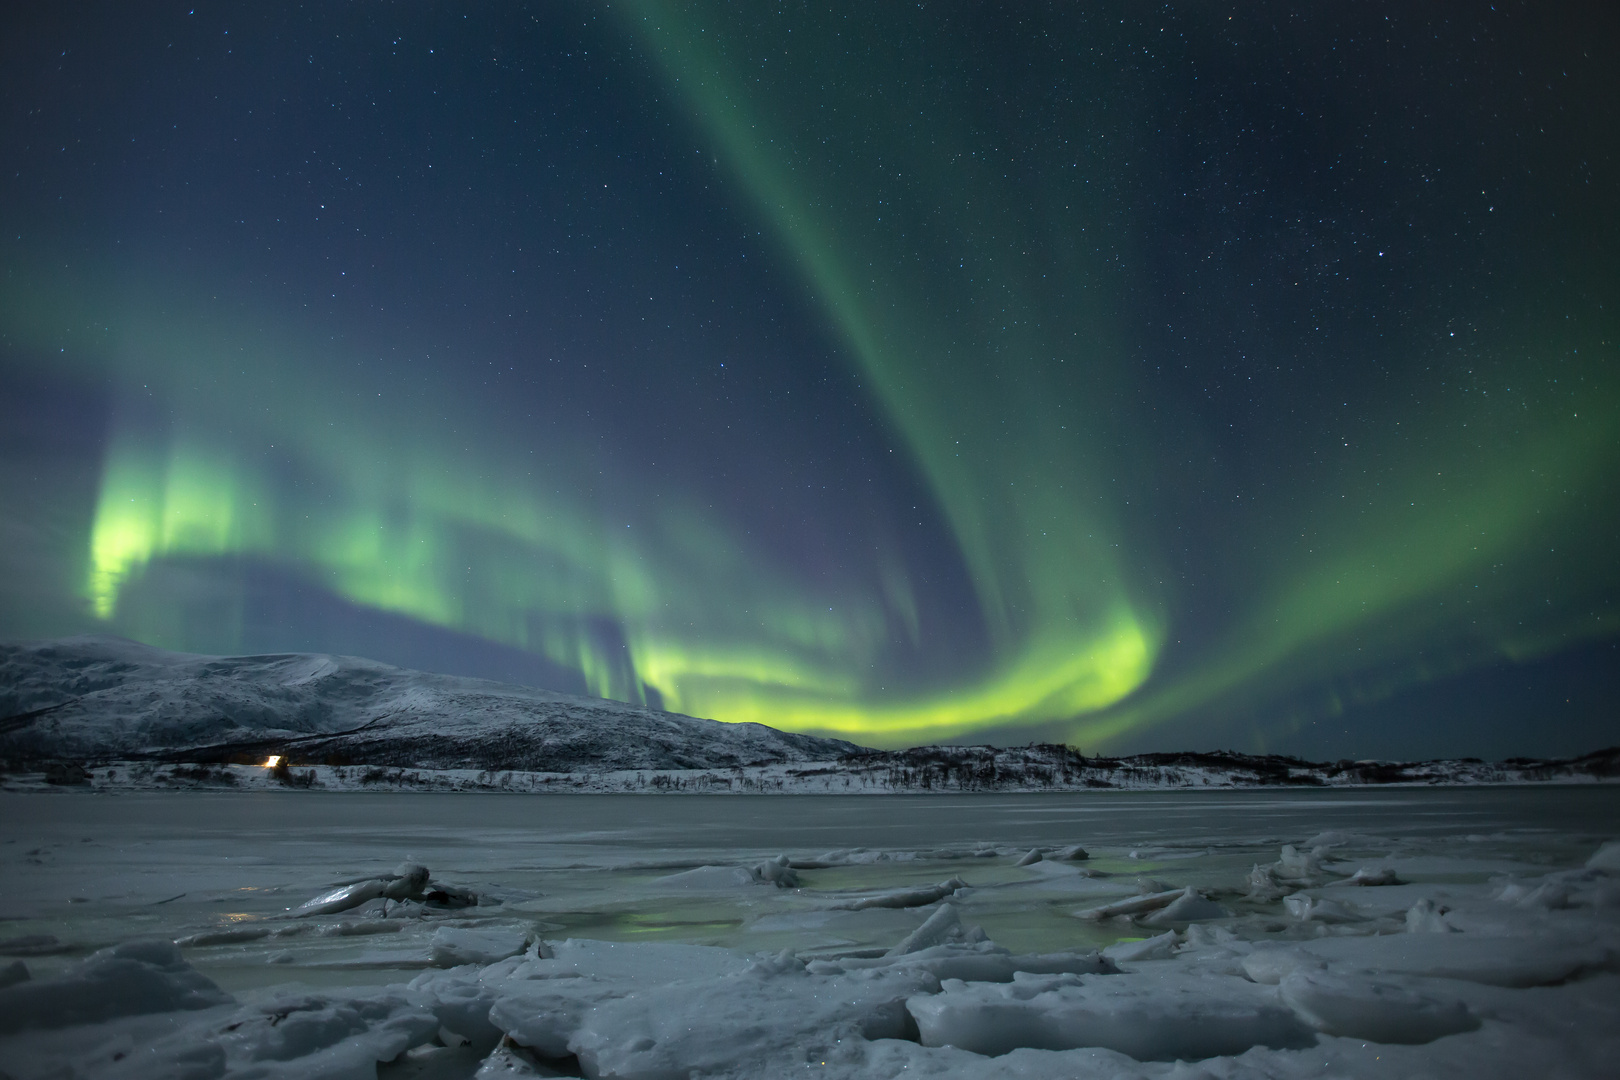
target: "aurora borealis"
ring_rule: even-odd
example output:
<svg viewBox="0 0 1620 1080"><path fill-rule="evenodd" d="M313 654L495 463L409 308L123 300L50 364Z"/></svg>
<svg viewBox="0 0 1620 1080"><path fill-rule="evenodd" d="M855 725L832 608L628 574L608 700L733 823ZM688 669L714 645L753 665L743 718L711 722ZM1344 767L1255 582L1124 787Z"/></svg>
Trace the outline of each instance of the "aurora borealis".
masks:
<svg viewBox="0 0 1620 1080"><path fill-rule="evenodd" d="M836 9L642 1L457 11L430 6L81 8L5 16L0 378L7 437L0 455L0 633L19 638L106 631L196 652L335 650L886 745L1041 738L1112 750L1227 747L1350 756L1578 752L1620 736L1617 296L1620 292L1620 23L1613 11L1547 12L1523 5L1377 5L1304 13L1279 5L849 5Z"/></svg>

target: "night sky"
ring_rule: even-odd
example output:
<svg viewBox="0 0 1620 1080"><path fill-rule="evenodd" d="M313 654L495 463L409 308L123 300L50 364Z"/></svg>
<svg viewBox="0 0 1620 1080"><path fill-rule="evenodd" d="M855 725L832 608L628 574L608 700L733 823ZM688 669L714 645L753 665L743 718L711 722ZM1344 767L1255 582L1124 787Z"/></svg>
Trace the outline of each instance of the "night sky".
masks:
<svg viewBox="0 0 1620 1080"><path fill-rule="evenodd" d="M1570 754L1620 742L1620 6L1605 4L673 4L17 4L0 22L0 635L19 640L98 631L194 652L329 651L892 745L1057 740L1091 751L1228 748L1333 757Z"/></svg>

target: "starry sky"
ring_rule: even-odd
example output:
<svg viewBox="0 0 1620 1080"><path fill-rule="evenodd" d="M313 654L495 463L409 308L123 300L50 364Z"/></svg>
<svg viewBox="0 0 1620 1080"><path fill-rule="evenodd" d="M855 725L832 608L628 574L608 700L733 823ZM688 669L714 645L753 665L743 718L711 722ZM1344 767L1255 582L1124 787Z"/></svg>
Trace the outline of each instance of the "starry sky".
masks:
<svg viewBox="0 0 1620 1080"><path fill-rule="evenodd" d="M1609 4L749 4L21 4L0 16L0 633L19 640L98 631L200 653L324 650L899 747L933 741L1070 743L1088 752L1224 748L1350 758L1574 754L1620 741L1620 325L1620 10Z"/></svg>

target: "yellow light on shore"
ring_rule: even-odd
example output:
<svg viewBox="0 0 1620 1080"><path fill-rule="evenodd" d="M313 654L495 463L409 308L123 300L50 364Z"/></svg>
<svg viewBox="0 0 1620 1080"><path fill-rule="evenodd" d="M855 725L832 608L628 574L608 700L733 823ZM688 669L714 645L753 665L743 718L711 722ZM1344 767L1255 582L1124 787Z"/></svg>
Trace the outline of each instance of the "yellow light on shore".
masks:
<svg viewBox="0 0 1620 1080"><path fill-rule="evenodd" d="M272 769L277 767L281 762L282 758L281 755L269 755L264 763L263 767Z"/></svg>

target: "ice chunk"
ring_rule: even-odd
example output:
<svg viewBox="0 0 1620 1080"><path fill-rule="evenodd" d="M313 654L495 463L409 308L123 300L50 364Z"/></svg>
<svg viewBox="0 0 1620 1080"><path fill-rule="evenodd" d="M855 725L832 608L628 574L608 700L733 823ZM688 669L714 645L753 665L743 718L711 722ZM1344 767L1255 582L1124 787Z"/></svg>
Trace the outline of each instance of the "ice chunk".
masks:
<svg viewBox="0 0 1620 1080"><path fill-rule="evenodd" d="M1172 889L1118 901L1091 908L1078 910L1073 913L1076 918L1095 921L1119 915L1132 915L1164 908L1185 895L1185 889Z"/></svg>
<svg viewBox="0 0 1620 1080"><path fill-rule="evenodd" d="M301 918L336 913L357 907L371 900L382 897L386 883L385 879L378 878L345 885L316 896L292 911L293 916Z"/></svg>
<svg viewBox="0 0 1620 1080"><path fill-rule="evenodd" d="M1533 888L1528 890L1516 900L1518 906L1528 908L1560 909L1570 907L1571 898L1575 891L1574 887L1568 882L1549 878Z"/></svg>
<svg viewBox="0 0 1620 1080"><path fill-rule="evenodd" d="M1014 865L1020 867L1028 866L1038 862L1042 861L1043 857L1042 851L1037 848L1032 848L1017 860Z"/></svg>
<svg viewBox="0 0 1620 1080"><path fill-rule="evenodd" d="M780 855L774 859L759 864L752 869L751 873L754 880L773 884L780 888L799 888L801 881L795 869L790 865L790 861L786 855Z"/></svg>
<svg viewBox="0 0 1620 1080"><path fill-rule="evenodd" d="M463 972L432 972L418 976L408 984L410 1001L432 1011L442 1028L460 1036L486 1053L501 1039L502 1031L491 1022L489 1013L499 994L498 983L487 982L475 974Z"/></svg>
<svg viewBox="0 0 1620 1080"><path fill-rule="evenodd" d="M858 847L827 852L808 862L818 863L821 867L803 867L807 868L819 868L829 866L856 865L867 865L895 861L915 861L920 853L911 851L885 851ZM974 851L975 856L986 855L993 856L998 853L993 849Z"/></svg>
<svg viewBox="0 0 1620 1080"><path fill-rule="evenodd" d="M1170 930L1160 935L1143 940L1117 943L1104 949L1102 955L1117 962L1130 962L1168 959L1172 958L1179 944L1179 936L1175 930Z"/></svg>
<svg viewBox="0 0 1620 1080"><path fill-rule="evenodd" d="M53 934L31 934L0 940L0 955L17 957L42 956L69 951L70 947L62 944Z"/></svg>
<svg viewBox="0 0 1620 1080"><path fill-rule="evenodd" d="M495 988L496 998L489 1011L489 1020L522 1044L548 1057L563 1057L572 1052L567 1043L589 1012L601 1004L642 990L677 984L705 983L745 970L749 962L730 950L694 945L649 942L619 943L571 939L551 945L553 956L512 963L501 969L498 979L484 980Z"/></svg>
<svg viewBox="0 0 1620 1080"><path fill-rule="evenodd" d="M547 980L533 981L514 980L501 987L487 1013L489 1021L519 1044L549 1058L560 1058L570 1055L569 1042L589 1012L599 1005L626 995L631 989L606 981L589 979Z"/></svg>
<svg viewBox="0 0 1620 1080"><path fill-rule="evenodd" d="M1241 969L1247 977L1260 984L1275 985L1284 977L1298 970L1326 970L1327 964L1322 959L1301 949L1278 946L1257 947L1241 961Z"/></svg>
<svg viewBox="0 0 1620 1080"><path fill-rule="evenodd" d="M1241 1053L1253 1046L1292 1047L1310 1044L1314 1035L1279 999L1276 991L1238 977L1175 973L1129 974L1082 979L1074 976L1019 976L1010 984L947 982L940 994L912 997L907 1003L925 1046L951 1045L985 1055L1001 1055L1020 1047L1053 1050L1103 1046L1140 1060L1196 1060L1218 1055Z"/></svg>
<svg viewBox="0 0 1620 1080"><path fill-rule="evenodd" d="M934 885L895 891L835 905L838 908L848 910L863 910L871 908L901 908L923 906L937 902L969 886L961 879L955 877Z"/></svg>
<svg viewBox="0 0 1620 1080"><path fill-rule="evenodd" d="M1575 898L1575 902L1585 904L1597 909L1620 907L1620 882L1608 880L1598 882L1593 886L1578 893Z"/></svg>
<svg viewBox="0 0 1620 1080"><path fill-rule="evenodd" d="M20 1076L116 1077L120 1080L195 1080L228 1076L256 1080L357 1080L377 1076L377 1065L430 1040L440 1027L431 1014L411 1004L395 991L325 995L267 994L235 1009L230 1005L158 1015L126 1015L97 1024L57 1032L35 1030L7 1039L5 1069Z"/></svg>
<svg viewBox="0 0 1620 1080"><path fill-rule="evenodd" d="M1343 923L1361 921L1362 917L1336 901L1314 897L1304 892L1287 895L1283 900L1285 908L1292 917L1301 921L1313 920L1326 923Z"/></svg>
<svg viewBox="0 0 1620 1080"><path fill-rule="evenodd" d="M939 944L954 934L960 934L961 926L956 908L950 903L940 905L920 926L884 955L899 956L915 952Z"/></svg>
<svg viewBox="0 0 1620 1080"><path fill-rule="evenodd" d="M1321 868L1317 855L1313 852L1302 853L1292 845L1284 845L1281 850L1280 858L1275 867L1276 877L1283 879L1302 880L1314 878L1321 873Z"/></svg>
<svg viewBox="0 0 1620 1080"><path fill-rule="evenodd" d="M1200 949L1216 949L1229 951L1238 946L1245 956L1252 946L1242 942L1238 935L1226 928L1195 924L1187 927L1182 936L1189 947Z"/></svg>
<svg viewBox="0 0 1620 1080"><path fill-rule="evenodd" d="M1281 897L1284 891L1280 885L1270 865L1254 864L1248 877L1248 892L1245 899L1257 902L1271 902Z"/></svg>
<svg viewBox="0 0 1620 1080"><path fill-rule="evenodd" d="M314 929L314 935L321 937L344 937L367 936L400 932L406 929L406 923L398 921L368 920L346 920L335 923L320 925ZM285 931L299 929L303 927L285 927L274 933L274 937L290 936Z"/></svg>
<svg viewBox="0 0 1620 1080"><path fill-rule="evenodd" d="M174 943L181 947L201 947L243 943L269 937L278 928L271 926L239 926L220 930L199 932L176 939Z"/></svg>
<svg viewBox="0 0 1620 1080"><path fill-rule="evenodd" d="M1585 863L1586 868L1614 873L1620 873L1620 841L1610 841L1603 844Z"/></svg>
<svg viewBox="0 0 1620 1080"><path fill-rule="evenodd" d="M563 1075L549 1069L542 1071L515 1047L503 1045L498 1047L483 1060L472 1080L520 1080L531 1078Z"/></svg>
<svg viewBox="0 0 1620 1080"><path fill-rule="evenodd" d="M779 856L751 867L733 866L704 866L655 879L654 884L666 888L723 891L766 883L773 884L780 888L796 888L801 885L800 879L790 860L785 856Z"/></svg>
<svg viewBox="0 0 1620 1080"><path fill-rule="evenodd" d="M107 1021L115 1017L207 1008L234 1000L185 962L174 943L164 940L135 940L101 950L56 978L29 980L0 989L0 1033Z"/></svg>
<svg viewBox="0 0 1620 1080"><path fill-rule="evenodd" d="M1009 982L1020 972L1031 974L1113 974L1119 970L1112 962L1095 951L1016 955L988 941L967 944L949 943L898 956L847 958L830 961L810 961L805 969L813 974L838 974L899 966L926 972L937 978L987 982Z"/></svg>
<svg viewBox="0 0 1620 1080"><path fill-rule="evenodd" d="M1445 920L1446 909L1437 906L1432 899L1424 898L1414 903L1405 916L1406 930L1412 933L1455 933L1457 929Z"/></svg>
<svg viewBox="0 0 1620 1080"><path fill-rule="evenodd" d="M1476 1029L1481 1023L1462 1000L1441 991L1421 987L1412 979L1356 978L1296 970L1281 979L1279 987L1282 999L1308 1024L1328 1034L1385 1043L1422 1044L1447 1035Z"/></svg>
<svg viewBox="0 0 1620 1080"><path fill-rule="evenodd" d="M408 1049L433 1039L440 1026L438 1019L394 990L359 995L313 994L278 996L245 1010L220 1039L228 1058L259 1062L299 1062L298 1070L281 1075L323 1076L342 1075L333 1065L352 1062L362 1069L393 1058Z"/></svg>
<svg viewBox="0 0 1620 1080"><path fill-rule="evenodd" d="M1158 927L1201 920L1227 918L1232 914L1218 904L1206 898L1192 887L1188 887L1171 903L1140 920L1143 925Z"/></svg>
<svg viewBox="0 0 1620 1080"><path fill-rule="evenodd" d="M427 868L418 864L407 862L399 865L391 877L385 879L382 895L385 899L397 901L420 898L429 881L430 873Z"/></svg>
<svg viewBox="0 0 1620 1080"><path fill-rule="evenodd" d="M704 866L654 879L652 884L665 888L721 891L756 885L759 881L748 869L740 866Z"/></svg>
<svg viewBox="0 0 1620 1080"><path fill-rule="evenodd" d="M452 967L469 964L487 965L522 953L528 945L528 933L526 928L518 926L468 928L442 927L435 930L430 941L431 962L437 967Z"/></svg>
<svg viewBox="0 0 1620 1080"><path fill-rule="evenodd" d="M480 901L479 895L471 890L438 882L430 882L423 892L423 903L433 906L451 908L464 908L478 905ZM486 897L486 903L490 902Z"/></svg>
<svg viewBox="0 0 1620 1080"><path fill-rule="evenodd" d="M1050 853L1047 857L1057 861L1081 861L1089 859L1089 853L1080 845L1076 844L1061 849L1054 853Z"/></svg>
<svg viewBox="0 0 1620 1080"><path fill-rule="evenodd" d="M359 906L371 900L380 898L394 901L421 900L431 874L427 868L415 863L406 862L399 865L392 874L342 885L316 896L292 911L293 917L301 918L345 911Z"/></svg>
<svg viewBox="0 0 1620 1080"><path fill-rule="evenodd" d="M1586 937L1548 934L1535 937L1489 937L1471 934L1402 933L1371 936L1329 937L1299 947L1257 949L1242 961L1245 972L1258 982L1273 982L1295 969L1319 968L1326 964L1338 971L1453 979L1505 987L1545 986L1558 984L1579 973L1620 968L1620 955L1612 944Z"/></svg>
<svg viewBox="0 0 1620 1080"><path fill-rule="evenodd" d="M1330 882L1331 886L1391 886L1403 884L1394 871L1386 867L1380 868L1362 867L1349 877L1335 882Z"/></svg>
<svg viewBox="0 0 1620 1080"><path fill-rule="evenodd" d="M1524 908L1561 909L1574 906L1577 889L1586 883L1582 878L1591 879L1600 878L1599 874L1588 872L1577 872L1573 875L1551 874L1539 879L1520 880L1510 877L1494 896L1497 901Z"/></svg>
<svg viewBox="0 0 1620 1080"><path fill-rule="evenodd" d="M788 955L754 962L747 970L702 984L651 988L599 1004L586 1015L569 1044L587 1075L659 1080L696 1076L781 1076L804 1070L808 1051L837 1046L840 1040L902 1039L909 1029L906 998L937 985L925 974L900 967L831 977L811 975Z"/></svg>

